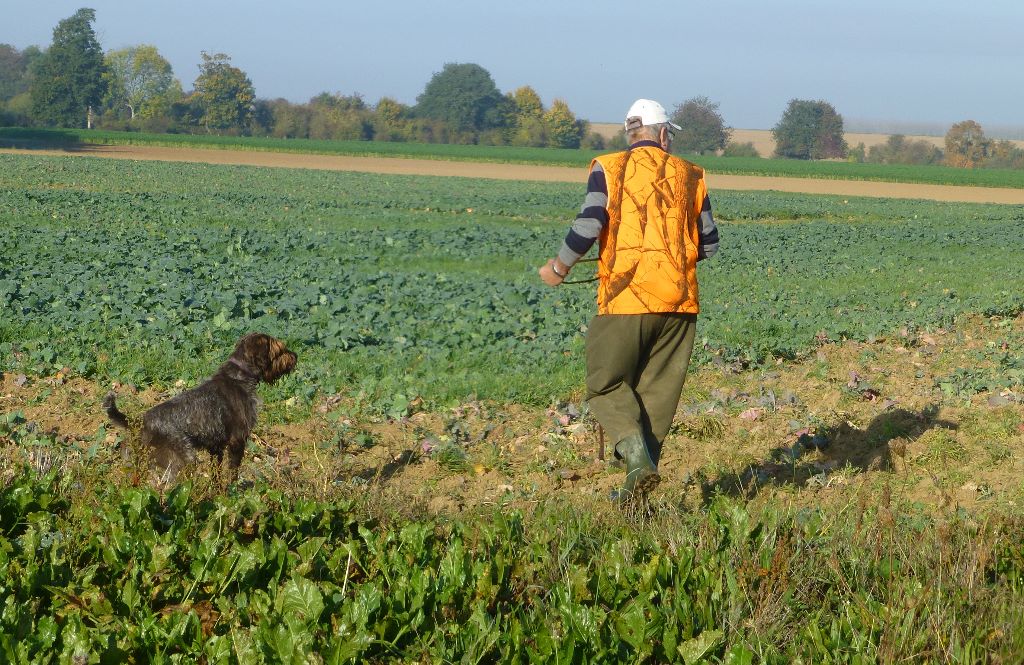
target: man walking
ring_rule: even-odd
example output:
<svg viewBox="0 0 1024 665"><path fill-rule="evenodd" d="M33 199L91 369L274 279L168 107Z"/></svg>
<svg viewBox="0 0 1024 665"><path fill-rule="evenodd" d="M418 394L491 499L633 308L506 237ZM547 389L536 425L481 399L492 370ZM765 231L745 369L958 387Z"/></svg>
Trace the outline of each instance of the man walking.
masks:
<svg viewBox="0 0 1024 665"><path fill-rule="evenodd" d="M622 489L612 497L619 503L644 496L661 481L657 471L663 441L673 421L694 344L696 320L699 309L696 263L716 253L719 239L706 188L703 169L669 153L673 132L678 126L670 122L665 109L656 101L639 99L628 110L625 123L629 148L622 152L599 156L592 162L585 200L557 256L538 271L547 285L559 286L577 261L598 241L598 312L589 325L586 342L587 394L592 411L614 445L615 456L624 460L627 473Z"/></svg>

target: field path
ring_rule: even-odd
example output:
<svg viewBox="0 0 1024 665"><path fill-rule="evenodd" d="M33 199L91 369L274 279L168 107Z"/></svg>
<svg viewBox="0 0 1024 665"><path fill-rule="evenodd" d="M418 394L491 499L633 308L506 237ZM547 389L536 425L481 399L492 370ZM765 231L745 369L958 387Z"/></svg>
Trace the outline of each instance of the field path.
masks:
<svg viewBox="0 0 1024 665"><path fill-rule="evenodd" d="M417 159L367 157L233 150L121 145L109 146L87 146L70 149L0 149L0 153L103 157L121 159L203 163L364 172L387 174L446 176L528 181L574 182L584 186L587 174L582 168ZM996 188L823 179L725 175L708 173L708 185L713 190L750 190L960 202L1014 204L1024 205L1024 189Z"/></svg>

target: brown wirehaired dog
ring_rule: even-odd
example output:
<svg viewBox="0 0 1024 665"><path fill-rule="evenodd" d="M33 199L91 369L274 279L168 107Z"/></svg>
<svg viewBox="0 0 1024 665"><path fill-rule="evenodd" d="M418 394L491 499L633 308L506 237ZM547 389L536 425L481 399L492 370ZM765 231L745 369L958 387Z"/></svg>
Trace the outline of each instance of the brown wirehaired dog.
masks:
<svg viewBox="0 0 1024 665"><path fill-rule="evenodd" d="M140 443L150 448L152 460L160 473L167 479L173 479L182 468L195 462L198 450L207 450L221 463L226 451L232 480L237 474L247 441L256 420L259 403L255 390L260 382L272 383L295 368L297 357L281 340L262 333L252 333L241 338L230 356L209 379L198 386L152 408L143 415L141 428L133 427L128 418L117 408L115 392L108 393L102 402L109 418L116 425L138 435Z"/></svg>

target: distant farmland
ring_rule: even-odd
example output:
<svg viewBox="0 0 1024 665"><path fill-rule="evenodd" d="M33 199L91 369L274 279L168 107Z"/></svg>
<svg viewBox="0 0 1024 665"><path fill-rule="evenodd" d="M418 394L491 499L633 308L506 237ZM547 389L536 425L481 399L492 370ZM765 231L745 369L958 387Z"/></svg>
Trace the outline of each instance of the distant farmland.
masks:
<svg viewBox="0 0 1024 665"><path fill-rule="evenodd" d="M774 152L775 144L771 130L751 129L733 129L732 141L739 143L751 142L762 157L769 157ZM848 132L844 135L849 146L853 147L861 143L868 149L876 145L885 144L891 134L877 133L854 133ZM591 123L591 129L607 139L615 136L623 128L617 123ZM924 135L905 135L908 140L920 140L925 141L939 148L944 148L944 136ZM1020 147L1024 148L1024 140L1014 140L1013 143Z"/></svg>

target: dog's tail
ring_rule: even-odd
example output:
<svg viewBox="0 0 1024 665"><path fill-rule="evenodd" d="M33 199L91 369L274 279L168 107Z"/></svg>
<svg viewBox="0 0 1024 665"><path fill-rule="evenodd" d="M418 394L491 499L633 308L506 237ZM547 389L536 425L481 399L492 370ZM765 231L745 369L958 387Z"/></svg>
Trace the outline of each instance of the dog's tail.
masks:
<svg viewBox="0 0 1024 665"><path fill-rule="evenodd" d="M103 406L111 422L115 425L123 429L128 430L132 429L128 417L119 410L116 404L116 394L112 391L106 394L103 400Z"/></svg>

